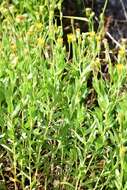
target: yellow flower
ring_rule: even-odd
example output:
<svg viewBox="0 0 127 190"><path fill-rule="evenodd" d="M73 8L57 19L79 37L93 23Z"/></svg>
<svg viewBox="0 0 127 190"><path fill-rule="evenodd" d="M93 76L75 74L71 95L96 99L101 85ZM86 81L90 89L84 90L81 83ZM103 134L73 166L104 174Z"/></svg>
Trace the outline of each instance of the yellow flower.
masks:
<svg viewBox="0 0 127 190"><path fill-rule="evenodd" d="M96 35L96 39L99 44L101 41L101 35L99 34L100 35Z"/></svg>
<svg viewBox="0 0 127 190"><path fill-rule="evenodd" d="M15 43L13 43L12 42L11 47L12 52L14 52L15 53L17 48Z"/></svg>
<svg viewBox="0 0 127 190"><path fill-rule="evenodd" d="M121 47L119 51L119 55L122 56L124 56L126 52L124 47Z"/></svg>
<svg viewBox="0 0 127 190"><path fill-rule="evenodd" d="M126 152L126 147L122 145L120 148L120 154L123 158Z"/></svg>
<svg viewBox="0 0 127 190"><path fill-rule="evenodd" d="M119 63L119 64L116 65L117 70L120 74L121 73L124 67L124 65Z"/></svg>
<svg viewBox="0 0 127 190"><path fill-rule="evenodd" d="M89 32L89 36L93 38L94 36L95 38L95 33L96 32L93 31Z"/></svg>
<svg viewBox="0 0 127 190"><path fill-rule="evenodd" d="M35 24L36 29L38 30L42 29L42 25L43 27L42 23L39 22Z"/></svg>
<svg viewBox="0 0 127 190"><path fill-rule="evenodd" d="M41 5L40 7L39 5L39 12L42 13L44 8L45 7Z"/></svg>
<svg viewBox="0 0 127 190"><path fill-rule="evenodd" d="M62 46L63 44L63 38L60 38L60 36L57 40L58 45Z"/></svg>
<svg viewBox="0 0 127 190"><path fill-rule="evenodd" d="M76 38L74 34L72 33L71 33L67 35L68 43L72 43L72 42L76 41Z"/></svg>
<svg viewBox="0 0 127 190"><path fill-rule="evenodd" d="M44 46L44 39L40 37L37 39L37 45L40 46Z"/></svg>

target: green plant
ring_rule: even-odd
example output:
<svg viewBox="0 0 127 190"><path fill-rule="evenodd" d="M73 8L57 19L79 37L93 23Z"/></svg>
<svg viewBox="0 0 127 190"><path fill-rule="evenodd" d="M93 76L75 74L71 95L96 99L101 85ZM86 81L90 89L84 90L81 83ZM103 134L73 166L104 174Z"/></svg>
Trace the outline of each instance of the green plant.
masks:
<svg viewBox="0 0 127 190"><path fill-rule="evenodd" d="M100 58L101 51L102 29L94 33L93 21L90 17L84 20L89 22L89 27L90 31L87 33L81 33L79 29L68 35L68 43L71 51L72 46L72 58L70 61L63 39L63 31L62 26L57 26L54 16L54 12L57 7L61 12L61 1L25 1L12 1L12 4L8 4L8 1L3 1L0 6L1 18L2 19L0 32L1 36L0 47L0 148L0 183L4 189L28 189L32 190L37 189L59 189L74 190L89 189L100 190L105 189L112 190L116 189L120 190L127 189L126 179L127 177L126 168L127 164L126 153L126 139L127 135L126 124L126 102L127 98L126 91L127 74L126 63L126 52L124 44L119 52L117 63L112 62L110 55L110 51L106 40L104 40L104 60ZM102 72L103 61L108 68L107 74Z"/></svg>

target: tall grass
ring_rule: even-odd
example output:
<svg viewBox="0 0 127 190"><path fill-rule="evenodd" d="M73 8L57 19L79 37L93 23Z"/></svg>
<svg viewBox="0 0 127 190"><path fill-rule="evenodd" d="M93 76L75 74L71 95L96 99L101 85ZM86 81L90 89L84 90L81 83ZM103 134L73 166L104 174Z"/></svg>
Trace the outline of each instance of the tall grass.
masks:
<svg viewBox="0 0 127 190"><path fill-rule="evenodd" d="M116 189L121 190L127 190L127 157L126 153L127 125L127 96L126 89L127 75L126 54L124 44L120 50L115 63L111 61L110 51L106 39L103 39L103 29L97 32L91 31L87 33L80 33L79 29L75 30L73 34L68 34L68 43L70 48L72 47L73 54L71 60L69 53L63 43L63 30L62 26L57 26L54 15L54 9L61 11L61 1L49 1L45 0L41 1L32 0L26 1L22 0L20 1L12 1L11 5L7 1L3 1L0 6L1 18L1 26L0 33L1 37L0 46L0 144L0 189L13 189L32 190L37 189L54 190L100 190L105 189L112 190ZM104 45L103 59L100 58L101 52L101 41L103 40ZM108 70L106 74L102 72L103 63L107 65Z"/></svg>

